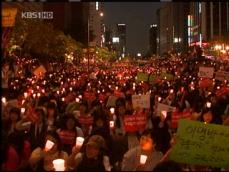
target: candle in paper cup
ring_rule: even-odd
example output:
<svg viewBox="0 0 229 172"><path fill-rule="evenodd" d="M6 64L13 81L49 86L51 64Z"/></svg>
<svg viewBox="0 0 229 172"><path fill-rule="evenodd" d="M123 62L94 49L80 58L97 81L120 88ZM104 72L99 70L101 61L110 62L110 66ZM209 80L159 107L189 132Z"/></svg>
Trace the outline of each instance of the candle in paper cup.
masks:
<svg viewBox="0 0 229 172"><path fill-rule="evenodd" d="M5 97L2 97L2 102L5 106L7 101Z"/></svg>
<svg viewBox="0 0 229 172"><path fill-rule="evenodd" d="M114 128L114 121L110 121L110 128Z"/></svg>
<svg viewBox="0 0 229 172"><path fill-rule="evenodd" d="M25 108L21 108L21 113L24 114L25 112Z"/></svg>
<svg viewBox="0 0 229 172"><path fill-rule="evenodd" d="M161 112L164 117L165 119L167 115L167 111L161 111Z"/></svg>
<svg viewBox="0 0 229 172"><path fill-rule="evenodd" d="M146 163L147 157L146 155L141 155L140 158L140 164L144 165Z"/></svg>
<svg viewBox="0 0 229 172"><path fill-rule="evenodd" d="M208 109L209 108L211 107L211 102L207 102L206 104Z"/></svg>
<svg viewBox="0 0 229 172"><path fill-rule="evenodd" d="M54 144L52 141L48 140L47 141L45 147L45 151L47 151L51 149L53 149L51 148L55 145Z"/></svg>
<svg viewBox="0 0 229 172"><path fill-rule="evenodd" d="M65 169L65 164L64 166L65 162L63 159L55 159L57 160L53 160L53 164L55 171L64 171Z"/></svg>
<svg viewBox="0 0 229 172"><path fill-rule="evenodd" d="M26 97L27 99L28 94L26 91L24 94L25 99Z"/></svg>
<svg viewBox="0 0 229 172"><path fill-rule="evenodd" d="M158 102L162 101L161 100L161 97L158 97Z"/></svg>
<svg viewBox="0 0 229 172"><path fill-rule="evenodd" d="M84 139L83 137L77 137L76 140L76 145L81 147L83 145Z"/></svg>
<svg viewBox="0 0 229 172"><path fill-rule="evenodd" d="M81 101L79 100L81 99L77 98L75 100L77 103Z"/></svg>
<svg viewBox="0 0 229 172"><path fill-rule="evenodd" d="M77 96L81 99L82 99L82 95Z"/></svg>
<svg viewBox="0 0 229 172"><path fill-rule="evenodd" d="M115 110L115 108L110 108L111 115L112 114L114 114Z"/></svg>

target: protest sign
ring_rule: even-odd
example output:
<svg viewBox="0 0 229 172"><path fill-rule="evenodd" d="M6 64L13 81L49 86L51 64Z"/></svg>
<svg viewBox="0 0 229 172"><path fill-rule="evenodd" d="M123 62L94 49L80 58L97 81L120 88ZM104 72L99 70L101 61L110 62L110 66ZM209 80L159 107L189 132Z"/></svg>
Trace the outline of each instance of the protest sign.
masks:
<svg viewBox="0 0 229 172"><path fill-rule="evenodd" d="M229 167L229 127L220 125L212 124L205 124L201 122L186 120L180 120L177 135L177 144L173 148L169 158L177 162L181 163L197 165L201 165L215 167Z"/></svg>
<svg viewBox="0 0 229 172"><path fill-rule="evenodd" d="M148 81L148 74L142 72L138 72L137 74L137 78L136 81Z"/></svg>
<svg viewBox="0 0 229 172"><path fill-rule="evenodd" d="M125 115L124 118L124 123L125 131L128 132L133 132L141 130L144 130L146 123L146 114L142 112L138 112L140 113L137 113L133 115Z"/></svg>
<svg viewBox="0 0 229 172"><path fill-rule="evenodd" d="M157 108L157 116L160 116L162 110L163 111L171 112L175 111L176 108L175 107L160 103L158 103Z"/></svg>
<svg viewBox="0 0 229 172"><path fill-rule="evenodd" d="M175 77L171 74L165 73L161 73L160 77L161 79L165 79L169 81L173 80L174 78Z"/></svg>
<svg viewBox="0 0 229 172"><path fill-rule="evenodd" d="M214 68L210 67L199 67L199 71L198 75L199 77L208 78L213 78L214 70Z"/></svg>
<svg viewBox="0 0 229 172"><path fill-rule="evenodd" d="M151 84L155 84L157 81L157 76L152 74L149 76L149 83Z"/></svg>
<svg viewBox="0 0 229 172"><path fill-rule="evenodd" d="M46 73L46 70L44 66L42 65L39 66L39 67L34 70L33 74L37 76L38 76L42 75Z"/></svg>
<svg viewBox="0 0 229 172"><path fill-rule="evenodd" d="M213 86L213 82L212 79L207 78L203 78L205 79L199 81L199 87L201 88L205 88L212 87Z"/></svg>
<svg viewBox="0 0 229 172"><path fill-rule="evenodd" d="M217 71L215 75L215 79L220 81L224 81L225 80L229 81L229 72L223 71Z"/></svg>
<svg viewBox="0 0 229 172"><path fill-rule="evenodd" d="M133 108L136 109L137 107L141 108L145 108L149 109L150 107L150 94L145 94L147 95L132 95L132 100Z"/></svg>

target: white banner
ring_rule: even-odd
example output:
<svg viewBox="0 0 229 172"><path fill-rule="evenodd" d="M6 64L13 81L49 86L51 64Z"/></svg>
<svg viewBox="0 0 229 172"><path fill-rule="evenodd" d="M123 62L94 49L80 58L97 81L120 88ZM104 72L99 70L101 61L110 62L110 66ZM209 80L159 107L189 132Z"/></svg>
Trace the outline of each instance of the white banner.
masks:
<svg viewBox="0 0 229 172"><path fill-rule="evenodd" d="M199 77L208 78L213 78L214 70L214 68L210 67L199 67L199 71L198 75Z"/></svg>
<svg viewBox="0 0 229 172"><path fill-rule="evenodd" d="M145 94L147 95L132 95L132 100L133 108L136 109L137 107L141 108L145 108L149 109L150 107L150 94Z"/></svg>
<svg viewBox="0 0 229 172"><path fill-rule="evenodd" d="M223 71L217 71L215 77L216 80L222 81L226 80L229 81L229 72Z"/></svg>
<svg viewBox="0 0 229 172"><path fill-rule="evenodd" d="M157 111L157 116L160 116L161 112L161 111L174 112L176 108L177 107L170 106L165 104L159 103L158 102Z"/></svg>

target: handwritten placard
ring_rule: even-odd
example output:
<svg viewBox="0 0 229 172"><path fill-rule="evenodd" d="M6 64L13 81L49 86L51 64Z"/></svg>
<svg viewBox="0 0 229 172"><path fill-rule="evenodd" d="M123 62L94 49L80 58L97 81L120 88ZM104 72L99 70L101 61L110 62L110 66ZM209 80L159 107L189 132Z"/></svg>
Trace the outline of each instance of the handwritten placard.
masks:
<svg viewBox="0 0 229 172"><path fill-rule="evenodd" d="M150 107L150 94L145 94L147 95L132 95L132 100L133 108L135 109L139 107L140 108L145 108L149 109Z"/></svg>
<svg viewBox="0 0 229 172"><path fill-rule="evenodd" d="M146 123L146 114L144 113L140 113L142 112L132 115L125 115L124 118L124 123L125 131L128 132L133 132L141 130L144 130Z"/></svg>
<svg viewBox="0 0 229 172"><path fill-rule="evenodd" d="M170 159L180 163L199 165L209 166L214 167L229 167L229 127L220 125L212 124L204 124L203 122L199 122L182 119L179 123L177 135L177 144L174 146L170 156Z"/></svg>
<svg viewBox="0 0 229 172"><path fill-rule="evenodd" d="M208 78L213 78L214 70L214 68L210 67L199 67L199 71L198 75L199 77Z"/></svg>
<svg viewBox="0 0 229 172"><path fill-rule="evenodd" d="M160 116L161 112L161 111L174 112L176 109L176 107L170 106L165 104L159 103L158 102L157 109L157 116Z"/></svg>
<svg viewBox="0 0 229 172"><path fill-rule="evenodd" d="M142 72L138 72L137 74L137 78L136 81L148 81L148 74Z"/></svg>
<svg viewBox="0 0 229 172"><path fill-rule="evenodd" d="M216 80L222 81L226 80L229 81L229 72L223 71L217 71L215 77Z"/></svg>

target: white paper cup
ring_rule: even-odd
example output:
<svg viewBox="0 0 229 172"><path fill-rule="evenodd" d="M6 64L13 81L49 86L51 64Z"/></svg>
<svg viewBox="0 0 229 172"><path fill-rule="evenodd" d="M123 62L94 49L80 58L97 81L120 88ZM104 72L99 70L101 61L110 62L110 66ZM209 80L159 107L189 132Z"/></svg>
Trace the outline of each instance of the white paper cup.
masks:
<svg viewBox="0 0 229 172"><path fill-rule="evenodd" d="M83 137L77 137L76 140L76 146L80 146L81 147L83 145L84 139Z"/></svg>
<svg viewBox="0 0 229 172"><path fill-rule="evenodd" d="M62 159L55 159L57 160L53 160L53 165L55 169L55 171L64 171L65 169L65 161Z"/></svg>
<svg viewBox="0 0 229 172"><path fill-rule="evenodd" d="M110 108L111 115L112 114L114 114L115 110L115 108Z"/></svg>
<svg viewBox="0 0 229 172"><path fill-rule="evenodd" d="M32 122L30 121L22 123L22 126L27 127L29 127L30 126Z"/></svg>
<svg viewBox="0 0 229 172"><path fill-rule="evenodd" d="M25 108L21 108L21 114L24 114L25 112Z"/></svg>
<svg viewBox="0 0 229 172"><path fill-rule="evenodd" d="M210 108L211 106L211 102L207 102L206 104L207 108Z"/></svg>
<svg viewBox="0 0 229 172"><path fill-rule="evenodd" d="M55 145L54 144L52 141L48 140L47 141L45 147L46 152L47 151L51 149L53 149L51 148Z"/></svg>
<svg viewBox="0 0 229 172"><path fill-rule="evenodd" d="M146 155L141 155L140 158L140 164L144 165L146 163L147 157Z"/></svg>
<svg viewBox="0 0 229 172"><path fill-rule="evenodd" d="M81 99L77 98L74 100L78 103L81 101L79 100Z"/></svg>
<svg viewBox="0 0 229 172"><path fill-rule="evenodd" d="M167 111L161 111L161 112L165 119L167 116Z"/></svg>
<svg viewBox="0 0 229 172"><path fill-rule="evenodd" d="M110 121L110 128L114 128L114 121Z"/></svg>

